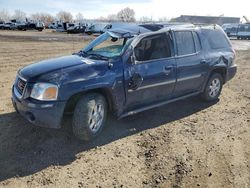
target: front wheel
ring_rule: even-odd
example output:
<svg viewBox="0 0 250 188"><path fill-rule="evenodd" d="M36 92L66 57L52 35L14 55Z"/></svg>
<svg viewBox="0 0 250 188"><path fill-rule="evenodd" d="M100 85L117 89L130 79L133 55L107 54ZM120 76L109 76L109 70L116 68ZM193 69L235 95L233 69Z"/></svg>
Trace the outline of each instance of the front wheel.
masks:
<svg viewBox="0 0 250 188"><path fill-rule="evenodd" d="M215 73L213 74L212 74L208 81L208 82L204 91L202 94L202 98L207 101L212 101L217 100L221 92L223 83L223 79L221 75L222 74Z"/></svg>
<svg viewBox="0 0 250 188"><path fill-rule="evenodd" d="M104 126L107 114L107 104L105 99L101 94L95 93L91 93L84 95L78 102L74 111L72 127L74 135L80 140L89 141L96 137L101 131Z"/></svg>

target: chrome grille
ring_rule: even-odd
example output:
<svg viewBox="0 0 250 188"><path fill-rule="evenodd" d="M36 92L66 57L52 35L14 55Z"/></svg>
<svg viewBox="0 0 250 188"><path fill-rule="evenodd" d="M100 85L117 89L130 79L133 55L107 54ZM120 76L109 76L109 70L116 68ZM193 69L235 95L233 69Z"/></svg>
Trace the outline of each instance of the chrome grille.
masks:
<svg viewBox="0 0 250 188"><path fill-rule="evenodd" d="M16 83L16 88L19 94L22 95L23 95L26 85L26 82L20 78L18 76Z"/></svg>

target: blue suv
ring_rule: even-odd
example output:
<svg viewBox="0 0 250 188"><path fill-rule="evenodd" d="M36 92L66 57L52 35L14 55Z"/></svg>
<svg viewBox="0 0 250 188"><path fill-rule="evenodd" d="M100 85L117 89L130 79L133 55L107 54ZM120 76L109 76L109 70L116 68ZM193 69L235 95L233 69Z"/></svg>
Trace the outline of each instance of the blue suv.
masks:
<svg viewBox="0 0 250 188"><path fill-rule="evenodd" d="M18 112L32 123L39 126L54 128L60 128L64 113L73 113L72 128L76 137L85 141L90 140L98 135L104 126L108 112L112 112L118 119L136 113L195 95L200 95L205 101L212 101L218 98L222 90L222 86L236 74L235 53L224 31L218 26L175 26L168 28L163 28L158 25L140 25L110 30L99 36L83 49L73 55L42 61L25 67L18 71L12 90L12 97L13 105Z"/></svg>

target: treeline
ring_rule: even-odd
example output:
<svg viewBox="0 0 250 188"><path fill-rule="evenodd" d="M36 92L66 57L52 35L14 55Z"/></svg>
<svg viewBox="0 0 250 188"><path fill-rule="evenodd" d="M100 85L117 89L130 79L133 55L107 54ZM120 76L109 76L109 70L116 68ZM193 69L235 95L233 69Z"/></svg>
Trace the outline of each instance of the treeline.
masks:
<svg viewBox="0 0 250 188"><path fill-rule="evenodd" d="M15 19L20 21L31 20L38 20L43 21L45 25L49 25L52 22L58 20L58 21L69 22L77 21L80 22L86 20L83 15L82 13L77 13L74 17L71 12L65 11L60 11L55 15L50 14L45 12L35 13L29 15L23 11L21 10L16 10L11 14L8 10L4 9L0 9L0 21L8 21L12 19ZM119 11L115 14L112 14L104 17L100 17L93 20L104 21L115 21L130 22L134 22L136 21L135 16L135 11L128 7ZM143 16L145 17L141 17L138 21L143 22L149 22L156 21L151 17ZM166 21L170 20L165 17L158 19L158 21Z"/></svg>

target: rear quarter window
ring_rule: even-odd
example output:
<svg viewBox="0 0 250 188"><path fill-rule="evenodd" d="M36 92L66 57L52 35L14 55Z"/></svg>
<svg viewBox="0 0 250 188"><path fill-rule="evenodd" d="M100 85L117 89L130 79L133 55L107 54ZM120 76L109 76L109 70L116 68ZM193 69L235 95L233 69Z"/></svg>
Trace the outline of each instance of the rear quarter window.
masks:
<svg viewBox="0 0 250 188"><path fill-rule="evenodd" d="M205 33L206 36L208 41L211 48L214 49L226 48L230 46L230 44L224 33L220 30L206 30Z"/></svg>

